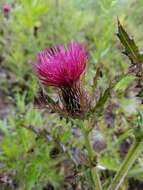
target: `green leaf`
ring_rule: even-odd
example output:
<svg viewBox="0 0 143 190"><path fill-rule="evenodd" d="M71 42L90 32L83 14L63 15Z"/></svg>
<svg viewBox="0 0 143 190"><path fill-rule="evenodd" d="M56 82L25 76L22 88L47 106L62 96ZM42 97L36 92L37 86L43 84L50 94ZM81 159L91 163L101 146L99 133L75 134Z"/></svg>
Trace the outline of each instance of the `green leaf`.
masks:
<svg viewBox="0 0 143 190"><path fill-rule="evenodd" d="M34 160L27 169L29 170L26 172L26 177L25 175L26 179L26 183L25 186L27 190L31 190L37 180L38 177L40 172L39 173L38 168L39 164L36 159L36 161Z"/></svg>
<svg viewBox="0 0 143 190"><path fill-rule="evenodd" d="M136 77L132 75L127 75L129 76L126 76L119 81L116 85L115 87L115 91L124 91L132 81L136 79Z"/></svg>
<svg viewBox="0 0 143 190"><path fill-rule="evenodd" d="M65 133L61 136L61 139L60 139L62 143L65 143L70 139L71 135L71 131L70 130L67 130L63 132Z"/></svg>
<svg viewBox="0 0 143 190"><path fill-rule="evenodd" d="M95 113L96 112L97 114L97 111L100 115L102 113L104 106L109 97L110 97L111 89L109 86L104 92L103 94L99 99L97 103L93 109L92 108L91 113Z"/></svg>
<svg viewBox="0 0 143 190"><path fill-rule="evenodd" d="M132 63L142 63L143 61L143 57L141 53L140 53L138 48L133 38L130 37L121 24L119 20L118 21L118 31L117 35L125 49L124 54L128 56Z"/></svg>

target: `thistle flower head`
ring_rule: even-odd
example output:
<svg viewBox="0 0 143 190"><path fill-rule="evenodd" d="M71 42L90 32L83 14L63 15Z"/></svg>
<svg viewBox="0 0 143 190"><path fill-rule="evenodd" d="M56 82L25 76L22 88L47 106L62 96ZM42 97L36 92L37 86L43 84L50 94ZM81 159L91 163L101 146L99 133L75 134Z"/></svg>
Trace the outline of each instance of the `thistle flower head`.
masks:
<svg viewBox="0 0 143 190"><path fill-rule="evenodd" d="M10 12L11 8L9 4L5 3L2 8L4 13L7 14Z"/></svg>
<svg viewBox="0 0 143 190"><path fill-rule="evenodd" d="M81 75L85 70L86 65L87 61L87 53L83 45L73 42L69 44L66 47L62 45L59 45L52 48L46 49L45 50L40 52L37 57L37 62L34 66L37 74L40 80L43 84L48 86L65 87L73 86L77 81L79 81Z"/></svg>
<svg viewBox="0 0 143 190"><path fill-rule="evenodd" d="M60 90L60 97L62 101L63 105L63 110L67 112L69 114L75 117L76 116L83 115L87 109L87 103L88 103L86 94L84 90L82 88L80 82L80 76L84 73L86 66L86 65L88 58L87 53L84 46L80 44L75 42L71 42L71 43L66 46L66 47L63 45L59 45L52 48L46 49L38 54L36 64L34 64L34 70L35 70L38 77L44 86L54 86L59 88Z"/></svg>

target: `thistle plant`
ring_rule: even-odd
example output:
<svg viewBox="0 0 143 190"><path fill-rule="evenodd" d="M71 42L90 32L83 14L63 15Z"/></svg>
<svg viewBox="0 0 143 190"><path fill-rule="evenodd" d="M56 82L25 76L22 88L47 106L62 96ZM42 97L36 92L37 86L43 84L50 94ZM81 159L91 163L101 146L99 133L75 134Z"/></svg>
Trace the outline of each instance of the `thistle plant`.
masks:
<svg viewBox="0 0 143 190"><path fill-rule="evenodd" d="M142 48L143 37L141 32L142 24L143 1L127 0L102 0L98 1L90 0L47 0L0 0L0 7L0 112L0 190L69 190L142 190L143 184L143 153L142 149L143 135L143 55L138 45ZM122 25L129 27L131 35L135 34L138 46ZM118 13L122 22L114 20ZM115 34L115 24L118 24L117 34Z"/></svg>
<svg viewBox="0 0 143 190"><path fill-rule="evenodd" d="M118 33L117 35L125 48L124 54L128 56L131 62L128 72L124 75L118 76L118 78L110 83L108 87L105 91L99 98L94 106L93 96L92 93L87 92L83 84L82 79L86 72L86 66L88 63L89 58L87 50L84 45L76 42L72 42L65 46L63 45L58 45L52 48L46 49L42 51L38 54L36 62L33 65L33 69L35 73L44 87L52 86L58 89L59 93L58 94L60 101L56 102L53 98L48 95L43 94L39 96L40 101L44 104L44 108L50 108L52 112L57 113L62 117L74 119L77 124L81 130L84 139L85 147L87 151L88 168L90 175L90 181L92 184L92 189L103 190L101 178L99 174L98 159L98 155L96 155L90 142L89 135L92 130L92 126L94 122L98 121L101 115L103 114L105 105L115 87L121 83L125 78L127 76L132 74L135 75L138 85L140 85L140 92L142 91L143 87L142 83L143 79L143 67L142 65L143 59L142 55L139 51L133 39L131 39L118 20ZM141 151L141 144L143 141L142 124L138 124L140 125L136 130L139 132L134 132L134 142L125 159L119 170L116 174L108 188L110 190L118 190L121 186L124 180L137 157ZM93 81L94 92L98 79L99 70L97 69L96 75Z"/></svg>
<svg viewBox="0 0 143 190"><path fill-rule="evenodd" d="M61 107L55 103L51 107L54 111L54 112L58 111L59 114L64 114L65 117L69 117L77 119L80 124L81 130L83 134L84 139L86 148L87 148L91 171L91 181L93 181L93 188L97 184L98 189L101 189L101 184L97 172L92 170L92 165L96 164L96 160L93 164L94 159L94 155L89 139L89 131L88 126L84 126L84 120L87 114L90 109L90 102L87 93L82 85L81 80L81 75L85 73L86 66L88 59L88 54L85 47L77 42L72 42L66 46L60 45L53 48L47 49L39 53L37 60L35 65L34 63L34 70L43 85L48 86L54 86L60 89L59 95L62 103L62 107ZM58 110L55 109L55 104L58 109Z"/></svg>

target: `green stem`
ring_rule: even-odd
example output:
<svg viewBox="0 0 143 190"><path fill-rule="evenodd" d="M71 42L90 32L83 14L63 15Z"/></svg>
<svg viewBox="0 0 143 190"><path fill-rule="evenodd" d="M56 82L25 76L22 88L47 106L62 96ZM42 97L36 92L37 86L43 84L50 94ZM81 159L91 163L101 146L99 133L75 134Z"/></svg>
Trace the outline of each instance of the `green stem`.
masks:
<svg viewBox="0 0 143 190"><path fill-rule="evenodd" d="M121 166L119 170L115 176L111 184L108 189L109 190L118 190L121 186L124 181L125 177L126 177L128 172L139 155L141 153L142 149L142 144L143 140L135 140L130 149L127 155L126 156L125 160L124 160L122 165Z"/></svg>
<svg viewBox="0 0 143 190"><path fill-rule="evenodd" d="M100 180L98 173L97 168L92 166L93 161L94 159L94 155L92 147L90 143L89 137L89 133L83 123L82 123L81 127L84 139L85 144L88 154L89 162L90 162L89 166L90 164L90 171L92 180L91 178L91 180L93 183L93 189L96 190L102 190L102 188Z"/></svg>

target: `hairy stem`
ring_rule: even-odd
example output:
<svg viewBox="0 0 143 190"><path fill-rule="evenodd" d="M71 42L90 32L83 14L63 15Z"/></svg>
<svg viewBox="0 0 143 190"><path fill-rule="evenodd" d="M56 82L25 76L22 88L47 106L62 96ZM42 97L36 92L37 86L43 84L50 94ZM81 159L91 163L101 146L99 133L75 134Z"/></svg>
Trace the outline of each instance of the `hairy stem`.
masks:
<svg viewBox="0 0 143 190"><path fill-rule="evenodd" d="M130 149L127 155L126 156L125 160L124 160L122 165L121 166L119 170L115 176L111 184L108 189L109 190L118 190L121 186L124 181L125 177L126 177L128 172L139 155L141 153L142 149L142 144L143 140L135 140Z"/></svg>
<svg viewBox="0 0 143 190"><path fill-rule="evenodd" d="M90 169L89 167L91 176L92 179L90 180L94 183L92 185L94 190L102 190L102 188L100 180L96 166L94 167L92 166L94 158L94 155L92 147L90 143L89 136L89 132L84 124L82 122L81 128L84 139L85 146L87 150L88 154Z"/></svg>

